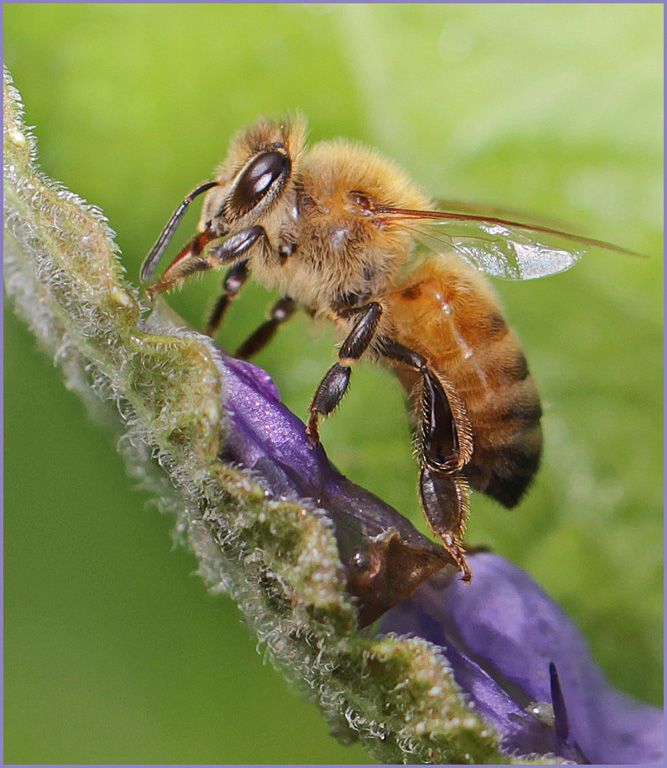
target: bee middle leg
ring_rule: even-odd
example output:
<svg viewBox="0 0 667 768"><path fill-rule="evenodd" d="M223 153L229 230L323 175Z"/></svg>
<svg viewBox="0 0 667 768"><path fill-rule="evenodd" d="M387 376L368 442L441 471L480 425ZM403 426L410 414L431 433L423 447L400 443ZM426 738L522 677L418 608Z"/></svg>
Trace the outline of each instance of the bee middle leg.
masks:
<svg viewBox="0 0 667 768"><path fill-rule="evenodd" d="M382 306L377 302L373 302L353 311L360 316L357 321L339 349L338 362L331 367L318 386L310 406L310 416L306 432L311 443L315 444L319 443L319 433L318 424L320 416L327 416L338 406L348 389L352 367L372 343L382 314Z"/></svg>
<svg viewBox="0 0 667 768"><path fill-rule="evenodd" d="M275 303L270 312L269 319L257 328L255 332L242 343L235 353L235 357L242 359L248 359L256 354L268 344L275 334L279 326L288 320L294 313L296 309L296 302L291 297L283 297Z"/></svg>

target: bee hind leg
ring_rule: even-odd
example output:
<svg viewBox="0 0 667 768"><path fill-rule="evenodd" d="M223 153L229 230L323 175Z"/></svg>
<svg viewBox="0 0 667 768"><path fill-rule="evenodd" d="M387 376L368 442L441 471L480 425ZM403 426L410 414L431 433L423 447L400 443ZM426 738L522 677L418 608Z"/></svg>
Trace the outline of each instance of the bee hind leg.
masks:
<svg viewBox="0 0 667 768"><path fill-rule="evenodd" d="M427 364L423 356L404 346L390 339L382 339L379 348L383 355L391 359L404 364L421 374L422 382L419 433L419 440L422 463L433 471L447 474L460 471L471 459L473 447L472 432L464 405L452 387L442 376L435 373Z"/></svg>
<svg viewBox="0 0 667 768"><path fill-rule="evenodd" d="M422 379L421 399L419 411L418 438L421 468L419 481L420 501L426 517L432 530L452 557L461 572L464 581L470 581L471 573L466 560L462 539L468 514L468 484L461 472L472 456L472 432L464 406L449 383L429 367L423 356L389 339L382 339L378 345L381 352L387 357L420 372Z"/></svg>
<svg viewBox="0 0 667 768"><path fill-rule="evenodd" d="M462 539L468 515L468 483L457 473L446 473L422 466L419 483L421 504L432 531L441 540L444 547L452 557L462 574L462 580L468 583L471 579L471 572L466 559Z"/></svg>

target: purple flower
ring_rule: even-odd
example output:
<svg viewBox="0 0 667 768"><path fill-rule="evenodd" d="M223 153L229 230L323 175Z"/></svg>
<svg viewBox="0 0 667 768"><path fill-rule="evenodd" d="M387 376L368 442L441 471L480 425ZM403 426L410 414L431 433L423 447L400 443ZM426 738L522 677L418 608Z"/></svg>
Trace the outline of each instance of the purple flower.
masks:
<svg viewBox="0 0 667 768"><path fill-rule="evenodd" d="M614 691L592 659L584 639L564 613L524 572L497 556L483 552L469 556L474 577L471 585L459 581L452 558L422 535L405 518L374 495L350 482L330 464L322 447L309 444L303 423L280 403L278 393L269 376L257 366L232 358L216 347L214 357L222 375L227 429L221 460L253 472L271 497L308 501L324 511L332 521L342 561L347 571L347 589L358 601L361 625L382 616L381 631L420 636L442 647L457 681L481 715L501 733L503 749L509 754L553 754L576 763L637 763L662 761L662 712Z"/></svg>
<svg viewBox="0 0 667 768"><path fill-rule="evenodd" d="M347 591L357 599L361 626L372 622L398 601L405 599L426 579L441 569L447 578L453 578L457 570L450 556L418 532L410 522L376 496L349 481L330 464L321 445L312 446L306 438L305 425L280 402L278 392L268 374L256 366L233 358L216 347L215 360L222 376L227 429L221 460L253 472L270 495L277 498L308 500L324 511L333 523L340 556L347 573Z"/></svg>
<svg viewBox="0 0 667 768"><path fill-rule="evenodd" d="M382 619L380 631L420 636L442 647L458 683L469 696L477 709L501 734L503 750L510 754L551 753L578 763L607 764L661 763L663 754L663 716L660 710L640 703L613 689L593 660L583 636L565 614L526 573L495 554L481 553L470 556L473 579L471 585L434 576L408 599L390 610Z"/></svg>

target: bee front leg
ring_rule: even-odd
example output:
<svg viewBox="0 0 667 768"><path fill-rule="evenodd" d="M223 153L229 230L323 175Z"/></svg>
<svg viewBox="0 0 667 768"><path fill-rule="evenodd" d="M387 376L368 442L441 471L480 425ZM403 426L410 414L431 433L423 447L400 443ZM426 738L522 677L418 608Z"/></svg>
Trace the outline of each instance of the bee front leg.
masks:
<svg viewBox="0 0 667 768"><path fill-rule="evenodd" d="M260 226L256 225L232 234L211 239L210 233L204 232L192 239L171 263L160 279L146 289L146 294L152 296L170 290L187 278L197 273L214 268L218 268L238 262L258 241L267 240L266 231Z"/></svg>
<svg viewBox="0 0 667 768"><path fill-rule="evenodd" d="M310 408L310 417L306 432L311 443L315 444L319 443L319 433L318 424L320 415L325 416L331 413L340 403L348 388L351 374L351 368L368 348L373 340L382 314L382 306L376 302L372 302L354 312L360 316L353 328L339 349L338 362L331 367L322 380L315 393Z"/></svg>

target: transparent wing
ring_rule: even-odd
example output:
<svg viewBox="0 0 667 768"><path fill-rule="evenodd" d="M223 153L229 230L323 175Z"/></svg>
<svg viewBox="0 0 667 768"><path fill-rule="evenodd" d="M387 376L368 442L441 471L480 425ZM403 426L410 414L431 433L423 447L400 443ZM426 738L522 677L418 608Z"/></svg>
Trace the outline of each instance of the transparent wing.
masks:
<svg viewBox="0 0 667 768"><path fill-rule="evenodd" d="M584 255L595 249L609 250L638 256L642 255L610 243L570 233L536 223L525 223L480 212L474 213L465 210L453 211L421 211L382 207L373 210L379 219L408 230L429 249L439 251L444 246L453 250L473 267L492 276L517 280L531 279L561 272L570 268Z"/></svg>
<svg viewBox="0 0 667 768"><path fill-rule="evenodd" d="M436 203L437 211L478 215L484 217L500 218L528 224L532 223L567 232L569 228L567 222L550 217L546 217L527 210L501 207L494 204L483 204L466 201L437 198Z"/></svg>

